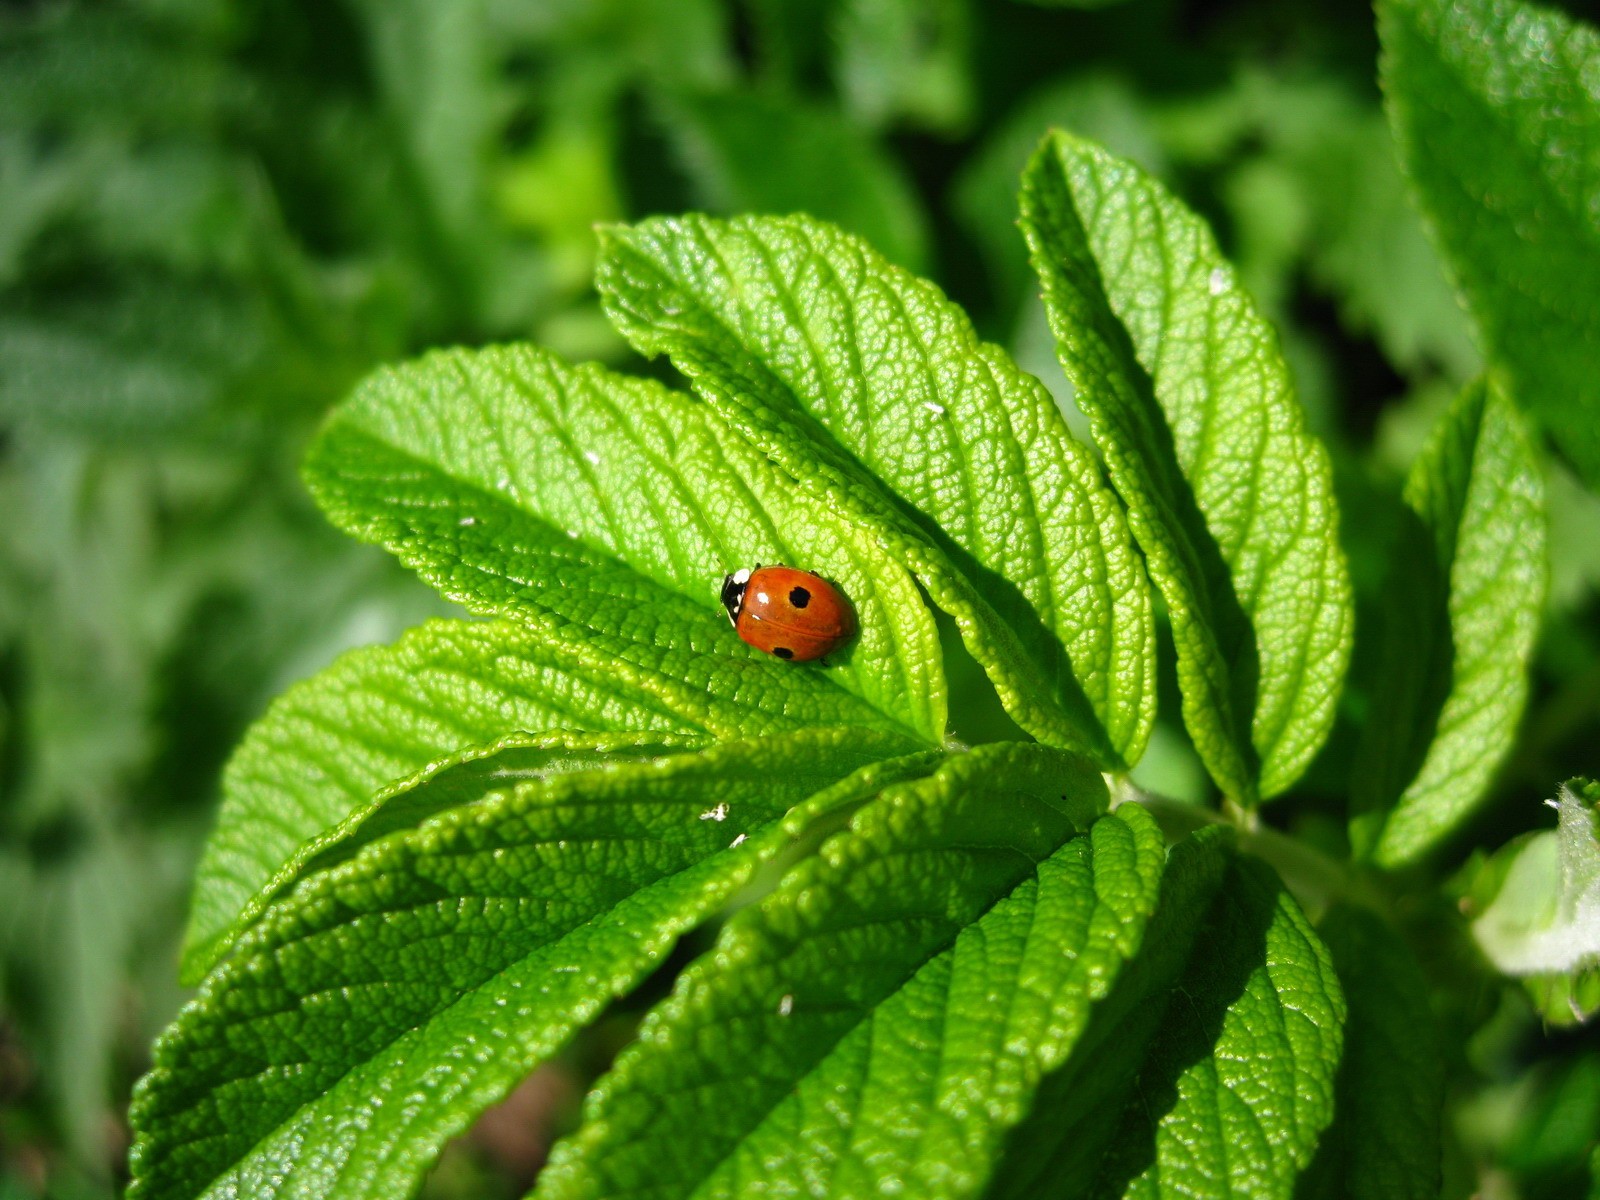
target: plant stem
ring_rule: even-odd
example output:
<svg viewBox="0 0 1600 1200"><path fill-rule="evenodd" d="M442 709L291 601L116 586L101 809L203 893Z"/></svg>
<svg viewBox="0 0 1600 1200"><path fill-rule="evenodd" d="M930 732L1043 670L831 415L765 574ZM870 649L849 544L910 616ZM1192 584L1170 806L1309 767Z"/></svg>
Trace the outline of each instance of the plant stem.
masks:
<svg viewBox="0 0 1600 1200"><path fill-rule="evenodd" d="M1307 911L1319 912L1337 899L1387 911L1388 903L1371 879L1309 845L1261 823L1257 811L1228 803L1221 812L1144 790L1125 777L1108 777L1113 806L1136 801L1154 816L1170 840L1181 837L1208 825L1225 825L1235 829L1239 847L1271 865Z"/></svg>

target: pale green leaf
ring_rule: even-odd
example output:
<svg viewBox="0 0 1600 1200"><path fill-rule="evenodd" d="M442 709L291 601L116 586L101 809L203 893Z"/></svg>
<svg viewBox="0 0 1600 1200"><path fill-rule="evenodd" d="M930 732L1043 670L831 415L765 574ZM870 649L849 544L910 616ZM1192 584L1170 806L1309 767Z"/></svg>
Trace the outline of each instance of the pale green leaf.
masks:
<svg viewBox="0 0 1600 1200"><path fill-rule="evenodd" d="M1528 686L1527 672L1547 586L1543 489L1536 455L1514 406L1492 381L1468 387L1444 415L1408 478L1404 497L1414 520L1398 538L1394 574L1386 595L1382 665L1352 784L1352 838L1358 850L1391 867L1416 859L1454 829L1483 797L1500 761L1512 745Z"/></svg>
<svg viewBox="0 0 1600 1200"><path fill-rule="evenodd" d="M132 1197L250 1196L253 1200L408 1193L444 1143L660 961L681 933L709 915L815 819L935 766L939 752L875 763L902 743L858 730L807 730L594 771L578 771L498 788L423 825L370 844L347 862L309 878L263 915L161 1040L135 1099Z"/></svg>
<svg viewBox="0 0 1600 1200"><path fill-rule="evenodd" d="M1349 654L1352 620L1350 584L1340 547L1328 454L1306 430L1274 333L1247 296L1201 220L1142 170L1087 142L1057 133L1046 139L1024 177L1023 222L1063 363L1170 612L1186 723L1208 769L1225 792L1244 803L1283 792L1298 776L1328 734Z"/></svg>
<svg viewBox="0 0 1600 1200"><path fill-rule="evenodd" d="M746 1196L759 1189L812 1196L877 1194L891 1187L918 1196L966 1196L980 1189L1005 1131L1023 1115L1040 1074L1064 1060L1125 959L1134 952L1155 901L1164 851L1155 825L1143 812L1096 822L1090 837L1071 837L1106 805L1105 785L1086 761L1044 747L987 745L947 762L934 776L888 789L761 903L736 915L713 950L689 970L589 1102L586 1126L557 1152L536 1193L551 1200Z"/></svg>
<svg viewBox="0 0 1600 1200"><path fill-rule="evenodd" d="M1088 452L1072 440L1048 392L996 347L979 341L965 315L933 286L892 266L861 241L805 217L716 220L690 216L607 230L598 281L612 318L642 353L667 354L717 412L797 481L797 487L858 521L914 572L935 603L955 618L967 647L990 675L1012 718L1042 741L1085 749L1109 768L1137 760L1153 718L1152 626L1146 584L1121 512Z"/></svg>
<svg viewBox="0 0 1600 1200"><path fill-rule="evenodd" d="M475 610L520 620L551 642L611 663L618 676L648 677L686 712L713 710L733 699L761 713L747 728L772 723L846 724L896 731L937 743L943 736L946 697L936 630L912 578L825 499L795 485L691 396L593 366L573 367L532 346L435 353L370 377L332 416L308 456L305 472L318 499L335 523L365 540L382 543L443 593ZM734 634L718 599L723 575L759 563L784 563L817 572L838 585L853 607L860 634L824 664L791 665L747 646Z"/></svg>
<svg viewBox="0 0 1600 1200"><path fill-rule="evenodd" d="M1471 308L1491 360L1506 370L1514 397L1540 420L1591 487L1600 487L1600 375L1594 367L1600 336L1600 137L1600 33L1552 9L1508 0L1386 0L1378 5L1383 80L1404 161L1435 235Z"/></svg>
<svg viewBox="0 0 1600 1200"><path fill-rule="evenodd" d="M1561 787L1558 800L1559 829L1542 832L1514 847L1499 890L1472 925L1474 936L1492 963L1502 972L1519 976L1569 974L1600 967L1600 835L1594 814L1600 802L1600 786L1583 779Z"/></svg>

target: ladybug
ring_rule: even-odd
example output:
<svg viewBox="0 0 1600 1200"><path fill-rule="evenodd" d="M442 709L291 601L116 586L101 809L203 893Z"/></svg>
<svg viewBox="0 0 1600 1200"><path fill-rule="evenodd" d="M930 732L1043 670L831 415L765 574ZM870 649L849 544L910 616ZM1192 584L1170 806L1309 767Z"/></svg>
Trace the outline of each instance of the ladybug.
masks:
<svg viewBox="0 0 1600 1200"><path fill-rule="evenodd" d="M742 569L724 577L720 596L739 637L746 643L782 659L800 662L815 660L838 648L856 632L850 607L832 584L815 574L784 566L757 566L753 569Z"/></svg>

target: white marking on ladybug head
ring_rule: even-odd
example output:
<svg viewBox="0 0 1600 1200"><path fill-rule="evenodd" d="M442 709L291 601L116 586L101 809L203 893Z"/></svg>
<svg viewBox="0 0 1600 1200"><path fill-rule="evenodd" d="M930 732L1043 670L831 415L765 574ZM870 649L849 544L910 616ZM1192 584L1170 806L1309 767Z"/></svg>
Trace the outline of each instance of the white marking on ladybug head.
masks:
<svg viewBox="0 0 1600 1200"><path fill-rule="evenodd" d="M733 573L731 577L734 583L740 585L746 584L750 578L752 573L750 569L746 568L741 568Z"/></svg>

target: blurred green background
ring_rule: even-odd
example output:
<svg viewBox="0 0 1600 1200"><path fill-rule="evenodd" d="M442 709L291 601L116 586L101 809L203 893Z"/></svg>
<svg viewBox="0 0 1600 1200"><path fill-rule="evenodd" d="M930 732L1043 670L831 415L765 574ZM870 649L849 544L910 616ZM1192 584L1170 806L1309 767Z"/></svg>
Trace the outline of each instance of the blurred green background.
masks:
<svg viewBox="0 0 1600 1200"><path fill-rule="evenodd" d="M1348 550L1364 597L1379 587L1399 480L1441 403L1478 363L1467 325L1404 190L1374 81L1376 42L1368 6L1343 0L1033 4L998 0L125 0L0 6L0 988L0 1196L98 1197L118 1191L127 1141L123 1110L152 1038L184 999L173 978L187 888L228 750L273 694L350 646L390 637L443 605L375 550L349 544L324 525L298 486L296 460L318 417L370 366L440 344L533 338L569 356L643 370L602 318L590 285L595 223L670 211L809 211L861 233L902 264L931 275L1052 387L1060 382L1014 222L1016 175L1049 124L1074 127L1158 172L1206 216L1281 330L1312 424L1334 447ZM1579 1194L1600 1113L1600 1036L1544 1030L1521 992L1467 971L1468 986L1440 1001L1458 1036L1449 1193L1538 1197ZM1545 821L1538 803L1566 775L1600 771L1600 502L1552 463L1554 582L1530 716L1495 797L1439 869ZM604 1058L604 1033L568 1074L542 1076L450 1153L428 1187L433 1195L513 1196L537 1165L547 1128L570 1117L585 1056ZM1296 796L1268 818L1338 849L1349 730L1363 710L1363 643L1337 735ZM1177 727L1164 723L1140 774L1147 786L1200 801L1208 788Z"/></svg>

